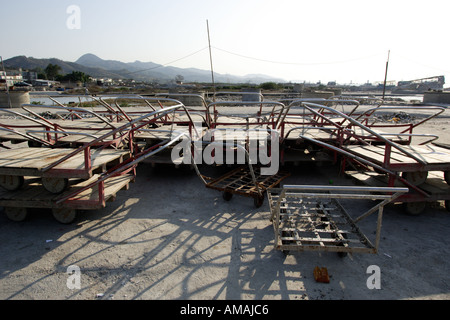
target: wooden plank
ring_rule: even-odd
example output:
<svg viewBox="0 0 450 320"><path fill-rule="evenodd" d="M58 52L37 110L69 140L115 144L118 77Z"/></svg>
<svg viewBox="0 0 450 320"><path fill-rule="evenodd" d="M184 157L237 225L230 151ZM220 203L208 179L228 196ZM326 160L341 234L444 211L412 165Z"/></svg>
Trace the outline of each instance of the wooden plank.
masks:
<svg viewBox="0 0 450 320"><path fill-rule="evenodd" d="M98 184L91 188L83 191L73 199L62 205L57 205L56 202L77 190L79 190L97 180L99 176L95 174L91 179L77 183L78 184L72 186L66 191L60 195L56 195L49 192L39 183L33 183L26 187L26 189L13 192L4 191L0 190L0 205L3 206L35 208L51 208L65 206L76 208L89 209L95 209L99 206L93 206L92 201L98 201ZM134 177L131 175L124 175L107 179L104 186L105 202L116 196L117 192L127 186Z"/></svg>
<svg viewBox="0 0 450 320"><path fill-rule="evenodd" d="M23 159L31 155L36 155L36 150L34 150L38 148L14 148L16 149L11 149L3 151L0 152L0 167L3 166L12 166L16 164L22 160Z"/></svg>
<svg viewBox="0 0 450 320"><path fill-rule="evenodd" d="M450 163L450 151L446 149L435 146L431 146L431 144L429 147L423 146L415 146L409 145L411 146L404 146L406 150L410 151L411 153L416 154L425 158L425 160L429 163Z"/></svg>
<svg viewBox="0 0 450 320"><path fill-rule="evenodd" d="M3 168L18 168L16 169L25 168L40 169L50 164L57 159L71 152L73 149L61 149L39 148L20 148L16 149L15 148L13 153L4 156L0 153L0 160L1 158L0 167Z"/></svg>
<svg viewBox="0 0 450 320"><path fill-rule="evenodd" d="M5 174L30 175L38 176L42 175L39 171L55 162L64 156L74 151L74 149L61 149L39 148L19 148L6 151L0 153L0 173ZM91 150L92 169L96 169L114 161L128 154L128 152L109 149L100 150L96 149ZM80 152L62 163L54 167L54 169L60 169L83 170L85 167L84 152Z"/></svg>
<svg viewBox="0 0 450 320"><path fill-rule="evenodd" d="M347 146L343 148L343 149L376 163L380 164L384 164L384 151L385 153L384 147L371 145L372 146L358 146L352 145L354 146ZM415 160L405 155L399 153L394 149L392 149L391 154L390 160L390 164L413 164L417 163Z"/></svg>
<svg viewBox="0 0 450 320"><path fill-rule="evenodd" d="M93 149L95 150L91 150L91 159L92 169L98 168L102 165L109 163L129 153L127 152L114 150L112 149L105 149L101 150L97 149ZM73 157L68 159L62 163L54 167L54 169L75 169L80 170L84 169L85 165L84 158L84 152L81 152Z"/></svg>

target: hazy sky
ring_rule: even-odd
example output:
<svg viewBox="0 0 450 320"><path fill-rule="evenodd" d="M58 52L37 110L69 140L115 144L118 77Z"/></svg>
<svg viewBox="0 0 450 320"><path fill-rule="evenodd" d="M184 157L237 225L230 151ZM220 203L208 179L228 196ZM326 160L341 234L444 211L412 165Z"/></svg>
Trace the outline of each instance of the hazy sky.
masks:
<svg viewBox="0 0 450 320"><path fill-rule="evenodd" d="M359 1L341 0L304 1L300 0L166 0L162 1L148 0L121 1L117 0L45 0L2 1L0 25L2 32L0 55L5 59L20 55L42 58L56 57L68 61L74 61L86 53L92 53L104 59L131 62L138 60L185 68L189 67L210 70L207 29L206 21L209 21L214 72L237 75L265 74L291 81L359 83L383 81L388 53L390 49L388 80L409 80L445 74L448 84L450 80L449 40L448 17L450 4L448 0L408 1L394 0ZM79 13L70 9L72 5L79 8Z"/></svg>

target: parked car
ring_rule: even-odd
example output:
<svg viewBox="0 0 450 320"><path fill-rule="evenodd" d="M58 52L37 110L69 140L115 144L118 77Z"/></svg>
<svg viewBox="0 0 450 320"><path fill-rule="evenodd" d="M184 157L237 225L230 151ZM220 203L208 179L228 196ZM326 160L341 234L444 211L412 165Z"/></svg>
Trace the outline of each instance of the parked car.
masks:
<svg viewBox="0 0 450 320"><path fill-rule="evenodd" d="M17 82L19 83L15 83L14 86L17 87L32 87L32 85L28 83L24 82Z"/></svg>

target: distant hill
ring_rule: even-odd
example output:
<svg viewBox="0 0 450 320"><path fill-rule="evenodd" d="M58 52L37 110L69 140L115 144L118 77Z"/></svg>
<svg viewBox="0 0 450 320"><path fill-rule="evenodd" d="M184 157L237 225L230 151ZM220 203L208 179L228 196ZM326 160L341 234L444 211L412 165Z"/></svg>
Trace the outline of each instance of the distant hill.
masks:
<svg viewBox="0 0 450 320"><path fill-rule="evenodd" d="M95 78L111 78L115 79L122 78L126 78L144 81L152 81L157 80L161 82L166 82L174 79L178 75L183 76L186 82L211 82L211 72L207 70L203 70L194 68L180 68L168 66L164 66L151 62L145 62L137 61L130 63L126 63L114 60L104 60L93 54L89 53L82 56L75 62L68 62L55 58L39 59L31 57L21 56L14 57L6 60L4 62L6 68L30 70L37 68L45 69L49 63L59 65L62 69L62 73L70 73L74 71L81 71ZM270 81L279 82L283 82L285 80L264 75L259 75L237 76L225 74L220 74L214 73L215 82L236 83L253 83L257 84Z"/></svg>
<svg viewBox="0 0 450 320"><path fill-rule="evenodd" d="M6 68L16 69L21 68L24 70L32 70L38 68L44 69L51 63L60 66L63 74L70 73L74 71L80 71L90 75L94 77L111 78L120 78L122 75L100 68L92 67L88 67L72 62L68 62L55 58L39 59L31 57L21 56L17 56L3 61Z"/></svg>

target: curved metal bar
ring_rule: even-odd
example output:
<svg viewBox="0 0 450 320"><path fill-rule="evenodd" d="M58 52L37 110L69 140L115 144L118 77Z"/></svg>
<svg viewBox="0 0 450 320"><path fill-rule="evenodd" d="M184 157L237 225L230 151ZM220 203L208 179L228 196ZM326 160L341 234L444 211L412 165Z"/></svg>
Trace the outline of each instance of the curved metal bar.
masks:
<svg viewBox="0 0 450 320"><path fill-rule="evenodd" d="M41 125L42 126L47 127L50 126L46 123L36 119L30 117L15 111L7 109L1 109L0 112L5 112L10 113L23 118ZM27 105L22 105L25 106Z"/></svg>
<svg viewBox="0 0 450 320"><path fill-rule="evenodd" d="M399 145L385 138L378 133L367 127L356 120L350 117L343 113L332 108L316 104L303 102L302 104L309 110L315 113L324 119L329 120L321 114L312 109L315 108L323 108L330 111L335 113L345 118L352 123L375 136L390 146L395 148L401 152L415 160L421 164L425 165L426 163L425 161L419 158L406 150Z"/></svg>
<svg viewBox="0 0 450 320"><path fill-rule="evenodd" d="M73 135L81 135L90 137L94 139L98 137L88 133L75 132L61 131L59 131L49 130L51 131L41 130L28 130L26 131L27 135L32 136L30 133L49 133L62 134L66 136Z"/></svg>
<svg viewBox="0 0 450 320"><path fill-rule="evenodd" d="M286 106L282 103L277 101L260 101L262 102L251 101L245 102L247 101L223 101L219 102L213 102L208 105L207 110L208 110L208 114L210 114L210 108L213 107L215 111L216 107L222 105L222 106L251 105L260 105L262 108L262 105L273 105L272 111L269 113L274 113L276 105L277 106L282 107L275 122L275 127L277 127L283 113Z"/></svg>
<svg viewBox="0 0 450 320"><path fill-rule="evenodd" d="M118 128L112 124L107 120L95 112L87 109L76 107L67 107L62 105L56 106L42 105L24 104L23 107L34 107L47 108L58 109L62 109L70 111L76 111L90 114L95 117L99 119L110 127L114 129Z"/></svg>
<svg viewBox="0 0 450 320"><path fill-rule="evenodd" d="M349 158L353 159L370 166L378 170L386 173L393 176L407 186L421 194L427 197L430 196L426 192L409 182L405 179L400 176L395 172L380 166L368 160L362 158L349 152L337 147L315 139L305 136L300 137L317 144L321 146L340 153Z"/></svg>
<svg viewBox="0 0 450 320"><path fill-rule="evenodd" d="M359 106L360 105L358 101L357 100L347 99L334 99L328 98L330 99L318 98L304 98L302 99L298 99L294 100L287 106L284 114L281 121L280 122L280 127L282 122L284 122L286 117L288 117L289 112L292 107L296 104L300 103L313 102L311 103L317 102L321 102L325 103L329 102L336 103L343 103L343 102L356 104L355 108L347 115L349 116L353 114Z"/></svg>
<svg viewBox="0 0 450 320"><path fill-rule="evenodd" d="M411 129L418 126L431 119L439 115L444 112L446 108L445 107L431 106L424 107L420 106L380 106L380 107L368 109L363 113L357 117L356 116L355 120L359 120L361 117L366 116L372 116L375 112L379 111L395 109L393 110L441 110L423 120L417 123L412 125Z"/></svg>
<svg viewBox="0 0 450 320"><path fill-rule="evenodd" d="M214 92L213 94L214 98L218 95L222 94L227 95L258 95L261 99L260 103L261 102L264 101L264 97L262 93L258 92L242 92L224 91L220 91L218 92Z"/></svg>
<svg viewBox="0 0 450 320"><path fill-rule="evenodd" d="M32 136L28 136L28 135L18 131L12 129L6 128L0 126L0 130L3 131L4 131L19 135L27 139L28 140L30 139L36 142L37 142L50 146L52 146L52 144L44 140L39 139Z"/></svg>
<svg viewBox="0 0 450 320"><path fill-rule="evenodd" d="M57 203L64 202L70 198L75 196L83 191L88 189L111 177L113 177L136 166L140 162L167 148L179 140L184 136L192 143L191 137L184 132L172 131L177 133L178 135L165 144L154 150L150 152L146 152L135 159L117 168L110 172L105 173L100 176L99 179L83 187L83 188L65 196L65 197L58 199ZM258 193L261 197L262 194L257 182L250 160L248 153L243 147L238 145L226 144L227 146L238 147L242 148L244 150L249 166L251 175ZM206 186L207 183L201 174L194 160L194 156L195 155L191 154L191 160L197 174ZM210 144L215 144L213 143L207 143Z"/></svg>
<svg viewBox="0 0 450 320"><path fill-rule="evenodd" d="M382 133L379 135L386 136L399 136L418 137L433 137L433 138L424 142L419 144L420 145L424 145L436 140L440 138L439 137L438 135L430 134L415 134L397 133Z"/></svg>
<svg viewBox="0 0 450 320"><path fill-rule="evenodd" d="M198 94L190 93L158 93L154 96L158 97L159 96L164 96L171 97L169 96L175 97L179 96L180 97L194 97L199 98L202 102L202 106L206 109L204 110L205 114L206 119L204 118L200 111L193 112L191 109L191 114L197 114L196 112L203 118L205 122L209 129L211 126L211 120L209 116L208 109L208 105L205 99L202 95Z"/></svg>
<svg viewBox="0 0 450 320"><path fill-rule="evenodd" d="M153 112L146 115L140 117L130 122L136 123L136 121L135 120L148 118L149 116L154 115L162 111L168 110L173 111L175 111L181 107L188 117L189 121L191 124L198 138L200 138L200 136L194 124L194 122L190 114L190 113L184 104L176 99L166 98L161 99L156 97L145 97L139 96L137 97L119 97L115 100L120 99L128 99L149 101L161 101L161 100L174 103L176 105L165 108L163 108L158 110L154 110Z"/></svg>
<svg viewBox="0 0 450 320"><path fill-rule="evenodd" d="M174 110L182 107L185 108L183 104L179 103L180 104L163 109L152 112L135 119L105 134L82 146L70 153L46 167L41 171L45 172L51 169L57 165L65 161L76 154L83 151L92 145L101 141L108 137L117 133L123 131L128 128L145 119L153 116L158 115L155 119L161 118Z"/></svg>

